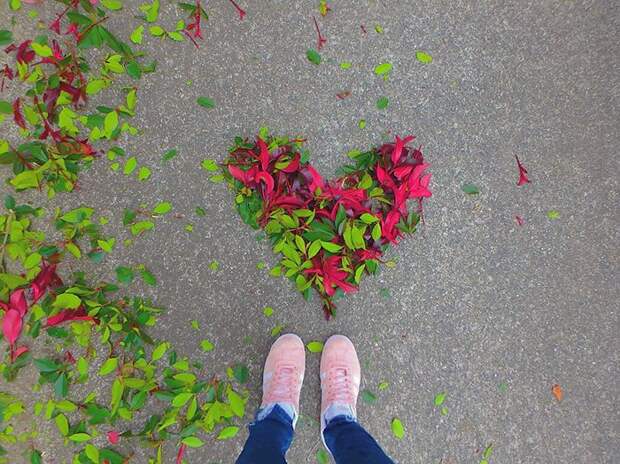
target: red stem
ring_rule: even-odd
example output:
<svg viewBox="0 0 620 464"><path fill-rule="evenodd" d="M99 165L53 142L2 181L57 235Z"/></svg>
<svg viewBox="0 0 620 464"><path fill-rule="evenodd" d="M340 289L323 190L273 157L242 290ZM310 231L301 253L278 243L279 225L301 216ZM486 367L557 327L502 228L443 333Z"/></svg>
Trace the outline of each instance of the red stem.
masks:
<svg viewBox="0 0 620 464"><path fill-rule="evenodd" d="M235 7L239 14L240 20L244 20L243 19L246 14L246 12L242 9L239 6L235 1L236 0L229 0L233 5Z"/></svg>
<svg viewBox="0 0 620 464"><path fill-rule="evenodd" d="M313 15L313 19L316 30L318 37L318 43L317 47L319 51L320 51L323 46L327 41L327 39L323 36L322 35L319 28L318 23L315 17Z"/></svg>

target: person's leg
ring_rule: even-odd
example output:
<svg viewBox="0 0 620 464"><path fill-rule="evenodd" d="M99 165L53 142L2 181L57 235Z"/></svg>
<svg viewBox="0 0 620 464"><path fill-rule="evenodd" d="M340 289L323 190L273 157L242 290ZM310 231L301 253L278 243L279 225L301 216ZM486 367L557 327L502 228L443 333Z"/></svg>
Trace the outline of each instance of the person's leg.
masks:
<svg viewBox="0 0 620 464"><path fill-rule="evenodd" d="M325 445L334 458L337 464L394 464L368 432L357 422L356 405L360 382L361 369L355 349L351 341L345 337L338 334L329 338L324 345L320 368L322 395L321 420L321 434Z"/></svg>
<svg viewBox="0 0 620 464"><path fill-rule="evenodd" d="M298 336L291 334L281 336L275 341L265 362L263 377L263 396L260 408L256 415L256 419L249 427L249 436L242 452L236 462L238 464L286 464L285 455L292 441L295 426L299 413L299 397L305 369L305 346Z"/></svg>

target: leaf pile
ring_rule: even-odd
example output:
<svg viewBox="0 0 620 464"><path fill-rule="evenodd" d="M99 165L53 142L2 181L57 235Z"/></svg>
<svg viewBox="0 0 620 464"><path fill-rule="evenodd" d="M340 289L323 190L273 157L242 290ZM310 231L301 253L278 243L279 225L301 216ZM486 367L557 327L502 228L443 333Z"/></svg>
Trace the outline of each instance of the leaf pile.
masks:
<svg viewBox="0 0 620 464"><path fill-rule="evenodd" d="M424 172L427 168L421 150L406 146L415 138L409 135L365 152L353 151L349 155L355 163L341 168L341 176L332 180L325 180L308 161L308 154L302 140L268 136L264 130L254 143L237 138L224 163L224 173L236 194L236 207L244 222L256 229L262 228L270 239L274 252L283 255L279 265L272 273L284 275L294 281L297 288L308 299L312 288L320 295L326 317L333 315L335 310L334 297L355 291L364 275L375 273L387 248L405 234L414 232L420 219L422 199L432 196L428 188L431 175ZM411 208L408 200L416 200Z"/></svg>

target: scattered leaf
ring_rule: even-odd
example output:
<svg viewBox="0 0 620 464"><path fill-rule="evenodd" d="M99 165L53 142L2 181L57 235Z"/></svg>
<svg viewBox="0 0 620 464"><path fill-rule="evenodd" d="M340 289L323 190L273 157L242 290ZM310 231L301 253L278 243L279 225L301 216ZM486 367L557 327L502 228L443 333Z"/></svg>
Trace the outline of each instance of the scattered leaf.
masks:
<svg viewBox="0 0 620 464"><path fill-rule="evenodd" d="M432 56L422 51L417 51L416 54L416 59L420 62L426 64L430 64L433 60Z"/></svg>
<svg viewBox="0 0 620 464"><path fill-rule="evenodd" d="M396 418L394 418L391 423L391 429L393 434L396 438L401 439L404 437L404 427L400 419Z"/></svg>

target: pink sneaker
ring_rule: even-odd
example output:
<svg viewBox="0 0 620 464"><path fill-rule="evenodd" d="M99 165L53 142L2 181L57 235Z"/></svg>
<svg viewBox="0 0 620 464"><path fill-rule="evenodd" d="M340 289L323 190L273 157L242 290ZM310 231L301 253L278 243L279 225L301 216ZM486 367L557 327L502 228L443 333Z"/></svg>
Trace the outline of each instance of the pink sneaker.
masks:
<svg viewBox="0 0 620 464"><path fill-rule="evenodd" d="M356 404L359 391L361 369L355 348L351 340L342 335L333 335L326 342L323 349L320 366L320 373L322 394L321 417L321 435L330 419L340 415L345 415L356 418Z"/></svg>
<svg viewBox="0 0 620 464"><path fill-rule="evenodd" d="M294 425L299 414L299 398L305 370L305 347L299 336L292 334L286 334L279 337L273 344L265 362L263 374L263 395L261 408L270 407L275 404L284 405L286 410L294 410L293 423Z"/></svg>

